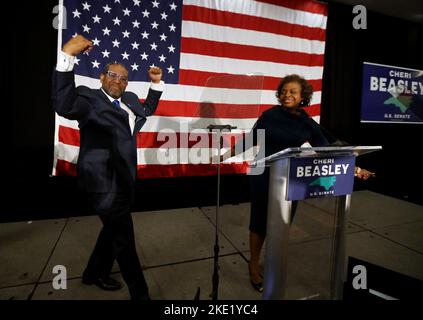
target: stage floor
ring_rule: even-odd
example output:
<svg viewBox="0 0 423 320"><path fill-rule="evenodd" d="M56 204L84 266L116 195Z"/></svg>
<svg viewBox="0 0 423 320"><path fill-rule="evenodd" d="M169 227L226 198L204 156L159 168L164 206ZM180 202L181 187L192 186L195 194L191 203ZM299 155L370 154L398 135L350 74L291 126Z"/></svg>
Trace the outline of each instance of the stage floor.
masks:
<svg viewBox="0 0 423 320"><path fill-rule="evenodd" d="M95 216L79 217L76 212L74 218L56 219L0 224L0 300L17 299L49 300L60 299L129 299L127 288L112 292L103 291L94 286L88 286L81 283L81 275L94 245L101 226L99 218ZM134 226L138 253L142 263L152 299L163 299L192 300L200 287L200 300L208 300L212 289L213 255L215 224L215 207L197 207L181 209L133 213ZM359 191L353 193L347 238L347 255L354 257L423 281L423 207L415 204L367 191ZM326 295L321 287L328 285L329 261L333 232L333 214L334 202L326 199L315 199L301 202L291 231L290 262L288 268L292 280L287 289L287 298L324 299ZM220 251L219 263L220 267L219 299L236 300L261 299L261 294L255 291L249 281L247 264L249 257L248 239L249 203L221 206L218 224ZM52 287L53 269L57 265L64 265L67 271L67 290L57 290ZM116 263L111 276L123 281Z"/></svg>

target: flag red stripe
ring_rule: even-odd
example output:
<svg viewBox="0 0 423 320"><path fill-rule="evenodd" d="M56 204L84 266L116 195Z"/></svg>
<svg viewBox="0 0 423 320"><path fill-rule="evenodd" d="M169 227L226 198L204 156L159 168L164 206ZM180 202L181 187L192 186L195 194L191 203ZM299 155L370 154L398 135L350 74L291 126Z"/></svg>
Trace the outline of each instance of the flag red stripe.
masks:
<svg viewBox="0 0 423 320"><path fill-rule="evenodd" d="M226 11L222 11L214 9L204 8L192 5L184 5L183 10L183 20L192 21L216 25L257 31L289 36L311 40L325 41L325 30L320 28L316 28L293 24L287 22L279 21L267 18L263 18L249 15L233 13Z"/></svg>
<svg viewBox="0 0 423 320"><path fill-rule="evenodd" d="M57 160L56 169L56 176L76 176L77 174L76 164L72 163L69 162L64 160L59 159Z"/></svg>
<svg viewBox="0 0 423 320"><path fill-rule="evenodd" d="M212 105L201 104L197 102L192 102L170 101L164 100L159 102L159 106L154 115L165 116L192 117L211 118L230 118L234 119L257 118L263 111L268 109L272 105L242 105L218 103Z"/></svg>
<svg viewBox="0 0 423 320"><path fill-rule="evenodd" d="M327 16L327 5L319 2L317 1L309 1L287 0L257 0L255 1L269 4L273 4L279 6L296 10L299 10L311 13L321 14Z"/></svg>
<svg viewBox="0 0 423 320"><path fill-rule="evenodd" d="M200 176L217 175L217 165L207 164L196 165L194 164L177 164L175 165L138 165L138 178L160 178L177 177L196 176ZM241 163L237 164L221 164L221 174L238 174L247 172L248 165L245 163Z"/></svg>
<svg viewBox="0 0 423 320"><path fill-rule="evenodd" d="M174 165L138 165L137 170L138 168L137 177L140 178L167 178L172 177L195 176L202 176L215 175L217 172L217 166L210 164L194 165L196 164L178 164ZM77 174L76 165L67 161L58 159L56 169L56 176L76 176ZM221 164L221 174L238 174L247 172L249 166L245 163L241 163L237 164Z"/></svg>
<svg viewBox="0 0 423 320"><path fill-rule="evenodd" d="M235 44L223 42L212 41L194 38L181 38L181 52L195 54L229 58L249 60L263 61L295 65L312 66L323 66L324 62L324 55L316 54L312 54L297 52L254 46Z"/></svg>
<svg viewBox="0 0 423 320"><path fill-rule="evenodd" d="M316 116L320 116L321 110L321 106L320 104L316 104L314 105L308 106L304 108L304 112L305 110L309 116L312 117Z"/></svg>
<svg viewBox="0 0 423 320"><path fill-rule="evenodd" d="M211 77L230 75L231 74L209 72L192 70L180 69L179 72L179 84L183 85L206 86L207 80ZM282 78L277 77L263 76L263 90L276 90ZM321 91L322 87L322 79L317 79L313 80L307 80L312 86L314 91ZM237 89L241 89L244 87L235 82L225 84L225 88L231 89L232 88ZM213 87L213 84L209 85L208 83L207 87ZM216 83L216 87L218 87Z"/></svg>
<svg viewBox="0 0 423 320"><path fill-rule="evenodd" d="M70 128L65 126L59 125L58 132L59 143L60 142L69 145L80 147L80 133L78 129Z"/></svg>

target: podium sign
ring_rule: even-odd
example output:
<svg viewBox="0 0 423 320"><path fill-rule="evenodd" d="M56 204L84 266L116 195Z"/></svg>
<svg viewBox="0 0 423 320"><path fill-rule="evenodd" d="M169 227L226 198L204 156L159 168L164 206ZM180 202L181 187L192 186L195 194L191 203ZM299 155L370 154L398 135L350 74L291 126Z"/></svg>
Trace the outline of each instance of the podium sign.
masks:
<svg viewBox="0 0 423 320"><path fill-rule="evenodd" d="M286 200L290 201L297 200L301 200L309 198L337 196L351 194L353 190L355 160L355 156L338 156L312 157L294 157L290 159L289 170L289 178L287 186L288 190Z"/></svg>
<svg viewBox="0 0 423 320"><path fill-rule="evenodd" d="M353 187L355 160L357 156L382 149L381 146L346 146L340 147L329 146L325 147L305 148L288 148L256 161L252 166L266 165L270 167L266 241L264 275L264 286L263 299L269 300L284 299L287 286L296 290L308 282L313 295L318 289L318 296L338 299L342 298L346 261L346 234L351 195ZM329 276L322 286L314 287L315 279L301 277L294 286L289 279L288 264L288 256L290 245L289 237L291 222L292 201L314 197L336 197L336 202L334 216L332 245L330 251L330 257L321 256L321 259L329 259L328 263L331 267L325 269ZM317 241L317 252L321 252L323 242Z"/></svg>

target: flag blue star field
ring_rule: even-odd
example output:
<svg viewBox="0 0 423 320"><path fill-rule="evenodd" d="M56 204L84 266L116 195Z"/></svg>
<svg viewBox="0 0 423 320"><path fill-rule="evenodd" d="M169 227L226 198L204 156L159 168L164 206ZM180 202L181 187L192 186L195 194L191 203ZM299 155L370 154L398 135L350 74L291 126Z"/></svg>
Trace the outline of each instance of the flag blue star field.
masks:
<svg viewBox="0 0 423 320"><path fill-rule="evenodd" d="M175 0L165 6L157 1L143 1L139 0L131 1L120 0L116 1L90 1L69 0L64 3L68 16L68 26L63 32L62 39L69 39L76 34L80 34L92 40L95 48L90 53L84 54L77 58L76 73L85 76L98 78L102 69L107 63L116 61L125 64L130 72L129 81L148 81L146 71L152 66L158 66L166 70L166 83L177 83L180 53L182 1Z"/></svg>
<svg viewBox="0 0 423 320"><path fill-rule="evenodd" d="M77 55L74 69L76 86L83 85L93 88L100 88L99 76L107 63L116 61L124 64L129 72L129 82L127 90L134 92L142 99L146 97L150 85L147 72L150 67L157 66L162 69L165 89L155 114L149 118L137 136L138 178L154 178L216 174L216 167L207 163L209 147L208 143L197 143L200 139L191 139L192 123L204 125L213 121L229 124L238 128L225 137L233 142L251 129L261 113L278 103L274 94L281 78L285 75L295 73L303 76L313 85L314 93L311 105L305 109L315 120L319 122L327 14L327 5L311 0L264 0L260 1L244 0L84 0L61 0L66 18L58 35L59 47L78 33L93 42L93 48L89 53ZM79 149L79 134L78 123L56 115L54 164L53 173L57 175L75 175ZM221 173L245 173L247 165L243 158L236 158L222 165ZM199 163L193 163L185 154L201 151L205 158ZM199 112L199 105L211 97L213 108L211 112ZM170 131L175 132L177 139L171 147L161 133ZM261 80L253 83L242 74L262 74ZM159 160L162 154L174 154L166 164Z"/></svg>

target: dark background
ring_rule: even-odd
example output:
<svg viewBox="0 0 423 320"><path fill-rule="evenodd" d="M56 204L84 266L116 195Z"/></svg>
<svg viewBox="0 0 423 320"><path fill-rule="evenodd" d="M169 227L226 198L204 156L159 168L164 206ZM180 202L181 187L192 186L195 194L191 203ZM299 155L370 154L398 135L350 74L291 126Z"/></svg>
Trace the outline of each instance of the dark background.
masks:
<svg viewBox="0 0 423 320"><path fill-rule="evenodd" d="M54 114L50 103L51 76L56 60L57 32L52 25L54 17L53 8L58 2L49 0L16 5L13 10L4 13L2 51L6 53L1 64L3 102L2 107L3 150L2 155L2 181L0 221L14 221L86 215L90 213L76 187L76 179L68 177L50 177L53 160ZM423 126L414 124L360 124L361 81L362 61L419 69L423 69L422 57L423 25L367 11L367 30L355 30L352 26L353 15L351 6L330 2L329 6L322 99L321 124L339 138L358 145L383 145L383 151L362 156L358 163L363 167L377 172L377 178L366 182L356 181L355 190L367 189L423 205L422 189L423 177L418 150L421 145ZM136 201L134 210L140 211L182 207L215 205L216 177L188 177L180 178L139 180L136 187ZM249 201L247 177L242 175L222 176L222 188L221 203L236 203Z"/></svg>

